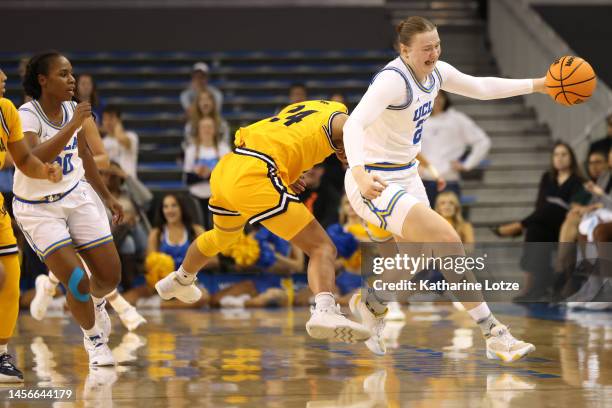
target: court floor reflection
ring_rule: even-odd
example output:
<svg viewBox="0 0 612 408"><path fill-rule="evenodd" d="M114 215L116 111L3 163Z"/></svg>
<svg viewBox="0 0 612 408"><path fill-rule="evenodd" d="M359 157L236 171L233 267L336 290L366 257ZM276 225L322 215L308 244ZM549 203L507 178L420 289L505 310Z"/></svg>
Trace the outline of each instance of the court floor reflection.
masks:
<svg viewBox="0 0 612 408"><path fill-rule="evenodd" d="M389 325L384 336L389 346L388 356L375 357L361 344L349 345L314 341L305 334L304 324L310 313L305 309L253 310L245 311L157 311L147 317L149 323L134 334L126 332L115 317L110 345L119 365L113 368L89 369L79 328L66 317L56 317L39 322L22 313L12 349L26 376L24 390L45 387L69 388L76 393L76 401L54 402L55 407L231 407L496 407L554 406L559 407L604 407L612 398L612 326L606 314L575 316L563 321L544 320L512 315L503 315L516 335L536 344L539 350L521 363L509 364L487 360L484 354L484 342L468 316L449 306L430 306L406 308L407 321ZM0 406L51 406L49 401L7 401L7 386L0 388Z"/></svg>

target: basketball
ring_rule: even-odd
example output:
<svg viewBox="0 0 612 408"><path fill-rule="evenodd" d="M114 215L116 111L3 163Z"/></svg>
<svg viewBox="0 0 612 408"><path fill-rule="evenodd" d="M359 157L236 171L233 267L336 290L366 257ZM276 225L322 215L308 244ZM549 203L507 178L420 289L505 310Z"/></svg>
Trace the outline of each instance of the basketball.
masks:
<svg viewBox="0 0 612 408"><path fill-rule="evenodd" d="M595 72L589 63L583 59L575 56L564 56L553 63L550 67L547 73L545 83L548 94L558 103L568 106L584 103L593 93L595 89L597 80Z"/></svg>

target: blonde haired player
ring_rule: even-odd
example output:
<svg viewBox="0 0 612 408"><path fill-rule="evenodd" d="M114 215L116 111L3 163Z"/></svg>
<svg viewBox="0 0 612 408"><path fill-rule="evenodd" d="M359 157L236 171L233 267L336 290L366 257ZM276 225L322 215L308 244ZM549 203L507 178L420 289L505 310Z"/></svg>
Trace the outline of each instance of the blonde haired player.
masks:
<svg viewBox="0 0 612 408"><path fill-rule="evenodd" d="M17 321L19 306L19 290L20 268L18 257L18 249L11 225L11 220L4 206L4 198L0 193L0 383L9 382L23 382L23 375L11 361L11 357L8 353L8 342L12 335ZM4 165L8 149L14 162L15 166L30 177L38 179L45 179L52 183L56 183L62 180L62 173L60 167L56 164L45 164L32 154L24 140L19 115L11 101L3 97L5 90L6 75L0 68L0 168Z"/></svg>
<svg viewBox="0 0 612 408"><path fill-rule="evenodd" d="M446 62L440 61L441 43L435 25L421 17L410 17L397 26L400 54L375 75L373 81L344 127L345 148L350 168L345 177L346 191L352 206L361 217L393 233L397 242L428 243L441 243L434 251L434 256L464 256L465 252L458 236L449 223L431 209L422 183L417 172L418 163L415 159L420 150L423 124L432 111L434 99L440 89L465 96L480 99L496 99L544 91L544 78L528 79L477 78L462 73ZM491 313L481 294L477 293L474 302L463 303L470 316L478 323L486 340L486 354L488 358L512 361L519 359L535 349L534 345L515 339ZM385 302L380 300L371 289L365 299L358 293L350 302L351 311L373 332L366 344L371 351L377 354L385 354L385 347L381 337L386 309ZM463 278L449 269L442 273L449 282Z"/></svg>
<svg viewBox="0 0 612 408"><path fill-rule="evenodd" d="M307 331L312 337L320 339L334 339L347 342L364 340L370 337L369 330L341 315L332 292L334 286L336 249L322 227L294 193L303 190L303 185L296 185L302 173L334 153L341 159L345 160L342 142L342 128L347 117L347 109L342 103L323 101L307 101L290 105L273 117L265 119L237 131L235 138L235 151L222 158L213 171L210 182L212 195L209 204L213 217L214 228L201 235L189 248L185 259L179 269L158 282L156 288L161 297L166 300L175 297L184 302L194 303L202 294L194 283L198 271L218 253L230 247L241 235L246 223L260 223L269 230L302 250L309 256L308 275L309 286L316 297L310 320L306 324Z"/></svg>

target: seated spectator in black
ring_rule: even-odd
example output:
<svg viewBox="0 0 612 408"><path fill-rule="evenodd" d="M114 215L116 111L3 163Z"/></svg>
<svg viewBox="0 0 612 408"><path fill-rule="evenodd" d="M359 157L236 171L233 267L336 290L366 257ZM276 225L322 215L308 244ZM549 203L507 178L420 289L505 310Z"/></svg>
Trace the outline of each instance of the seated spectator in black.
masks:
<svg viewBox="0 0 612 408"><path fill-rule="evenodd" d="M560 230L559 240L560 244L554 268L559 277L556 285L561 295L565 298L570 290L573 288L574 280L570 279L576 267L577 246L575 245L579 236L579 225L585 215L597 209L598 204L594 201L589 192L585 190L584 195L589 202L584 205L574 203L568 212ZM587 175L590 181L601 183L600 179L609 171L608 166L607 157L600 151L595 150L588 155L587 166ZM605 181L603 181L604 185L601 187L606 188Z"/></svg>
<svg viewBox="0 0 612 408"><path fill-rule="evenodd" d="M100 126L102 121L102 112L103 104L101 99L98 94L96 86L93 77L89 74L82 74L78 76L75 92L75 98L80 102L90 102L96 123Z"/></svg>
<svg viewBox="0 0 612 408"><path fill-rule="evenodd" d="M138 262L143 259L147 245L147 232L141 216L142 212L131 198L124 185L127 176L116 162L111 162L110 168L100 171L100 172L105 183L110 192L122 205L124 212L124 216L123 221L119 224L112 224L111 230L115 244L121 259L122 269L121 284L124 290L130 289L133 285L133 283L138 274Z"/></svg>
<svg viewBox="0 0 612 408"><path fill-rule="evenodd" d="M135 132L125 130L121 118L121 110L116 106L112 105L108 105L103 109L102 123L102 127L104 135L103 140L104 147L110 160L116 162L126 174L137 179L138 152L139 144L138 136Z"/></svg>
<svg viewBox="0 0 612 408"><path fill-rule="evenodd" d="M587 176L591 181L596 182L602 174L603 175L608 169L607 157L606 153L600 150L595 150L588 154L587 163Z"/></svg>
<svg viewBox="0 0 612 408"><path fill-rule="evenodd" d="M461 179L461 173L471 170L480 164L488 153L491 143L486 133L471 119L463 113L452 108L448 95L444 91L440 91L436 97L431 116L425 121L421 135L422 144L421 153L433 167L437 170L439 174L433 174L424 170L422 176L430 203L434 205L438 190L438 177L443 178L446 182L445 191L453 191L457 196L461 197L460 183ZM469 147L470 153L462 160Z"/></svg>
<svg viewBox="0 0 612 408"><path fill-rule="evenodd" d="M229 147L233 145L233 141L230 138L230 129L227 121L222 118L216 106L214 96L210 90L206 89L198 92L193 102L188 111L188 120L185 126L185 140L188 144L197 138L198 125L203 118L208 117L212 118L216 125L217 131L219 134L217 137L220 143L224 144Z"/></svg>
<svg viewBox="0 0 612 408"><path fill-rule="evenodd" d="M191 81L190 86L181 93L180 100L183 109L187 112L197 96L198 92L205 90L209 90L213 94L217 110L220 114L222 110L223 96L220 90L212 85L209 84L209 66L204 62L196 62L192 68Z"/></svg>
<svg viewBox="0 0 612 408"><path fill-rule="evenodd" d="M323 164L318 164L310 170L301 175L307 189L299 195L300 199L313 214L319 223L325 228L330 225L338 222L338 211L343 193L343 189L338 189L331 184L323 183L323 179L327 177Z"/></svg>
<svg viewBox="0 0 612 408"><path fill-rule="evenodd" d="M589 148L589 153L596 151L600 151L606 154L612 147L612 114L606 118L607 132L605 137L592 143Z"/></svg>
<svg viewBox="0 0 612 408"><path fill-rule="evenodd" d="M212 217L208 208L208 203L211 195L210 184L209 182L212 171L221 158L230 151L226 144L219 142L219 135L216 122L210 117L203 117L197 125L197 133L192 143L189 144L185 150L184 165L184 171L186 182L189 186L189 193L199 201L203 216L203 222L206 230L212 229Z"/></svg>
<svg viewBox="0 0 612 408"><path fill-rule="evenodd" d="M305 85L301 83L295 83L290 86L288 94L288 104L290 104L307 101L308 95L307 89Z"/></svg>
<svg viewBox="0 0 612 408"><path fill-rule="evenodd" d="M205 288L201 288L203 295L199 301L192 304L187 304L174 299L167 301L162 301L155 289L155 284L177 268L182 262L186 255L189 246L204 230L201 226L192 222L192 217L183 198L174 194L166 194L157 210L154 226L149 233L146 253L145 268L145 282L124 293L125 300L138 307L187 308L200 308L208 303L208 294ZM215 267L214 262L210 267Z"/></svg>
<svg viewBox="0 0 612 408"><path fill-rule="evenodd" d="M540 182L534 211L521 221L506 224L496 227L493 231L498 235L504 237L518 236L525 231L525 242L558 242L560 230L568 212L575 201L584 191L583 179L576 160L574 152L568 144L558 141L553 148L551 168L542 175ZM544 294L550 286L550 280L553 275L551 267L552 246L542 246L526 245L521 263L523 268L527 273L527 284L523 287L524 293L517 300L525 299L532 300Z"/></svg>

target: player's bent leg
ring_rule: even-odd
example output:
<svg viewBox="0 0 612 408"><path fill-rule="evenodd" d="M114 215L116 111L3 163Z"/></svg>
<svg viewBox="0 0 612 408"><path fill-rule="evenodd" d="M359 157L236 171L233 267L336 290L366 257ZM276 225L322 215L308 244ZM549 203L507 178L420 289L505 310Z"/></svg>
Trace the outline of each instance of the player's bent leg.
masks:
<svg viewBox="0 0 612 408"><path fill-rule="evenodd" d="M0 383L18 383L24 381L22 372L12 363L12 356L8 354L8 343L13 334L17 319L19 307L19 289L20 267L17 254L12 254L0 257L0 274L2 277L0 284L0 309L2 312L2 319L0 319Z"/></svg>
<svg viewBox="0 0 612 408"><path fill-rule="evenodd" d="M193 303L201 299L202 293L195 283L198 271L220 252L228 248L239 239L243 231L245 222L241 216L221 216L215 214L213 218L214 228L200 235L190 246L182 264L178 269L156 283L155 288L162 299L167 300L176 298L185 303Z"/></svg>
<svg viewBox="0 0 612 408"><path fill-rule="evenodd" d="M84 261L85 269L89 276L90 280L90 286L95 315L96 324L103 333L106 340L109 338L112 327L112 323L109 315L106 309L106 296L114 292L121 281L121 262L115 246L113 242L107 238L103 238L102 244L98 242L92 245L86 245L85 249L80 249L79 254Z"/></svg>
<svg viewBox="0 0 612 408"><path fill-rule="evenodd" d="M340 307L336 302L333 294L335 275L334 263L336 256L336 249L331 240L322 227L312 216L303 204L292 203L286 213L264 222L264 226L277 235L284 234L292 243L302 250L309 256L308 273L309 286L315 295L315 305L311 309L311 317L306 324L306 329L311 337L319 339L330 339L350 343L366 340L370 337L370 331L362 325L348 319L340 313ZM278 225L289 225L296 220L310 220L307 225L299 230L296 234L280 229Z"/></svg>
<svg viewBox="0 0 612 408"><path fill-rule="evenodd" d="M115 361L111 351L107 344L106 336L96 324L94 309L90 291L90 281L85 271L85 267L81 262L72 246L67 245L48 255L44 260L47 265L67 289L66 301L71 312L81 327L84 334L84 345L89 357L89 365L96 366L114 365Z"/></svg>

